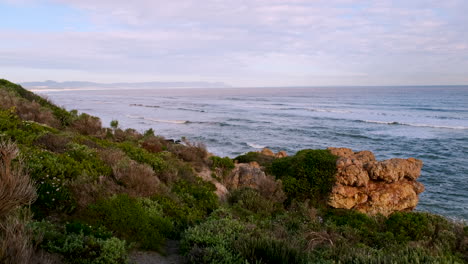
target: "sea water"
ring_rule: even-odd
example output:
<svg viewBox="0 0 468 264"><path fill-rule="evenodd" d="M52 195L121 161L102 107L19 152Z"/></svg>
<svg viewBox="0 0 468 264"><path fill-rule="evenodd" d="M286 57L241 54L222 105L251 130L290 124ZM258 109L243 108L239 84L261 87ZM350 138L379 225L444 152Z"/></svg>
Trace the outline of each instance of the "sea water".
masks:
<svg viewBox="0 0 468 264"><path fill-rule="evenodd" d="M297 150L309 148L346 147L356 150L372 150L379 160L396 157L403 158L413 157L423 160L424 164L420 180L426 187L426 191L420 195L420 201L417 209L460 219L468 220L468 86L433 86L429 87L344 87L211 89L105 90L44 90L39 92L68 109L74 109L100 117L104 125L108 127L111 120L118 120L122 128L135 128L142 131L152 128L159 135L174 139L185 137L192 141L200 141L206 144L209 151L217 155L233 157L246 152L268 147L275 151L285 150L292 156Z"/></svg>

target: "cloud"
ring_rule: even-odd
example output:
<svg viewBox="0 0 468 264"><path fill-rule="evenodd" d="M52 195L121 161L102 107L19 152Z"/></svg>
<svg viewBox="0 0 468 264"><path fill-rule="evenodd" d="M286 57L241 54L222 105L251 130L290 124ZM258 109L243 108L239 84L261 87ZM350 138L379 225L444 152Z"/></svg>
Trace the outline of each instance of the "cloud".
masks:
<svg viewBox="0 0 468 264"><path fill-rule="evenodd" d="M0 43L0 67L28 67L38 69L61 69L85 71L110 75L180 76L190 78L212 78L240 85L267 85L290 82L290 84L357 84L378 83L378 78L368 76L380 76L382 84L389 84L388 79L381 76L395 76L400 80L427 82L432 74L439 72L449 84L463 79L468 73L468 38L467 20L468 2L461 0L436 1L432 0L397 1L385 0L337 0L333 1L317 0L208 0L204 1L184 0L165 1L155 0L136 0L132 1L114 0L56 0L42 2L30 1L37 5L63 5L84 12L93 27L86 31L44 32L32 32L2 29L0 33L11 41ZM318 76L334 76L338 82L334 83L331 78L314 78ZM22 5L28 5L28 0L17 1L9 0Z"/></svg>

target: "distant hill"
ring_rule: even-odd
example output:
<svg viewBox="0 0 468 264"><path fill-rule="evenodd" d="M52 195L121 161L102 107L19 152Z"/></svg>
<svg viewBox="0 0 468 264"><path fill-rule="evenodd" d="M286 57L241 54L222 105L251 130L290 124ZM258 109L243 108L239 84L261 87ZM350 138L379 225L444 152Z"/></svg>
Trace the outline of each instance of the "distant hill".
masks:
<svg viewBox="0 0 468 264"><path fill-rule="evenodd" d="M128 82L114 83L102 83L79 81L73 81L59 82L51 80L39 82L24 82L20 84L24 87L31 89L53 89L88 88L124 89L129 88L145 88L143 89L152 88L226 88L231 86L222 82L138 82L132 83Z"/></svg>

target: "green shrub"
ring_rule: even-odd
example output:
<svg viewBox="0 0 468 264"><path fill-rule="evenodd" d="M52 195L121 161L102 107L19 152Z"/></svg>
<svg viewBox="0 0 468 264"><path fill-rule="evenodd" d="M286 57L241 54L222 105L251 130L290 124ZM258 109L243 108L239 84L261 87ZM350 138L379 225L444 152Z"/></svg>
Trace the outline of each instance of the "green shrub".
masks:
<svg viewBox="0 0 468 264"><path fill-rule="evenodd" d="M282 208L282 204L269 200L260 195L257 190L249 188L243 188L235 190L231 193L228 199L229 203L238 211L245 212L248 216L249 212L251 213L257 214L262 217L269 217L276 212L280 211Z"/></svg>
<svg viewBox="0 0 468 264"><path fill-rule="evenodd" d="M421 213L413 212L409 213L401 212L395 212L389 217L385 223L388 231L394 234L396 239L401 242L416 241L431 237L435 230L430 220L430 216L426 213Z"/></svg>
<svg viewBox="0 0 468 264"><path fill-rule="evenodd" d="M0 136L7 137L20 144L30 145L39 137L49 132L55 132L56 130L50 127L31 121L23 121L11 110L0 110Z"/></svg>
<svg viewBox="0 0 468 264"><path fill-rule="evenodd" d="M104 163L98 156L97 152L93 149L91 149L87 146L74 143L68 144L68 151L64 154L76 161L80 164L80 168L83 173L94 176L110 176L112 173L112 168Z"/></svg>
<svg viewBox="0 0 468 264"><path fill-rule="evenodd" d="M244 163L257 162L259 165L267 167L271 165L271 164L275 158L275 157L265 155L261 153L257 152L248 152L248 153L238 156L233 160L237 160L240 163Z"/></svg>
<svg viewBox="0 0 468 264"><path fill-rule="evenodd" d="M36 213L45 213L49 211L57 211L70 212L74 210L76 206L75 200L71 194L68 186L68 182L76 179L81 175L85 174L91 177L96 178L102 175L111 175L112 169L101 161L94 150L90 149L85 146L73 143L68 146L69 150L62 154L31 148L25 148L22 150L26 166L32 179L35 180L38 186L38 198L33 208Z"/></svg>
<svg viewBox="0 0 468 264"><path fill-rule="evenodd" d="M67 181L75 178L81 173L80 164L69 157L63 155L59 155L46 151L34 149L26 149L22 150L26 166L31 177L37 183L38 189L38 198L32 207L36 214L40 211L60 211L71 212L75 207L75 203L67 186Z"/></svg>
<svg viewBox="0 0 468 264"><path fill-rule="evenodd" d="M237 240L246 229L243 223L230 217L220 218L217 216L212 216L199 225L189 228L184 234L181 243L181 250L183 254L187 256L189 263L245 263L243 259L232 247L234 241Z"/></svg>
<svg viewBox="0 0 468 264"><path fill-rule="evenodd" d="M211 165L212 169L219 168L225 170L229 170L234 168L235 167L233 161L228 157L220 158L222 157L215 156L211 156L210 159L212 163Z"/></svg>
<svg viewBox="0 0 468 264"><path fill-rule="evenodd" d="M71 139L65 135L59 134L49 133L47 133L39 137L34 141L34 145L36 145L47 150L58 153L62 153L66 151L68 143L70 143Z"/></svg>
<svg viewBox="0 0 468 264"><path fill-rule="evenodd" d="M123 151L132 159L140 163L145 163L151 166L155 172L159 172L163 171L166 167L164 160L159 157L155 154L153 154L144 149L134 145L130 142L119 143L118 147Z"/></svg>
<svg viewBox="0 0 468 264"><path fill-rule="evenodd" d="M349 210L333 209L329 209L325 215L326 221L332 222L338 226L342 226L347 225L353 228L372 227L377 227L377 222L372 218L363 213L357 212L359 211Z"/></svg>
<svg viewBox="0 0 468 264"><path fill-rule="evenodd" d="M164 243L165 237L173 232L173 225L168 218L163 216L162 207L155 201L142 198L131 198L126 194L118 195L106 200L102 200L95 204L89 206L88 210L84 214L86 220L97 225L101 225L115 232L118 236L130 241L138 243L142 249L161 250Z"/></svg>
<svg viewBox="0 0 468 264"><path fill-rule="evenodd" d="M336 163L337 157L333 155L327 150L301 150L294 156L282 158L274 160L270 168L270 172L278 178L282 180L284 189L289 201L296 199L302 200L309 199L316 202L325 200L330 192L335 180L334 174L336 173Z"/></svg>
<svg viewBox="0 0 468 264"><path fill-rule="evenodd" d="M224 177L224 176L228 175L235 166L233 161L228 157L221 158L221 157L216 156L212 156L210 157L211 169L215 171Z"/></svg>
<svg viewBox="0 0 468 264"><path fill-rule="evenodd" d="M78 264L116 264L127 263L127 249L126 242L115 237L107 235L104 237L97 237L93 235L100 232L94 232L86 233L82 231L87 228L77 228L75 224L72 229L68 224L66 228L62 226L56 225L46 221L34 222L30 226L33 232L35 239L35 244L48 252L61 254L66 259L67 263ZM87 230L100 230L88 225Z"/></svg>
<svg viewBox="0 0 468 264"><path fill-rule="evenodd" d="M267 264L272 263L294 263L301 264L312 263L309 254L301 248L294 246L294 241L278 240L273 238L267 237L244 236L241 239L234 241L234 249L239 252L249 263L263 263Z"/></svg>
<svg viewBox="0 0 468 264"><path fill-rule="evenodd" d="M96 226L89 225L80 221L76 220L75 220L70 223L66 223L65 228L66 232L69 234L73 233L75 234L79 234L81 233L86 236L91 236L102 239L107 239L112 237L112 232L109 231L105 228L101 226L96 227Z"/></svg>
<svg viewBox="0 0 468 264"><path fill-rule="evenodd" d="M218 198L214 192L216 188L212 183L204 181L200 178L196 178L191 182L184 180L180 180L176 182L172 188L172 192L178 195L179 199L181 199L187 206L193 210L199 211L201 215L205 216L212 212L218 207L219 203Z"/></svg>

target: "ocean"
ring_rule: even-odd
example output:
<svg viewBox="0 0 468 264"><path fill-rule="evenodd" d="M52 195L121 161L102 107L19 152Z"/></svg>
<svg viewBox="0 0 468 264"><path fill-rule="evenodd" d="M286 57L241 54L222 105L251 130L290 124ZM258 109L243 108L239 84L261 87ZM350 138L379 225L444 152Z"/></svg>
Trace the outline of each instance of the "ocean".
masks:
<svg viewBox="0 0 468 264"><path fill-rule="evenodd" d="M118 120L121 128L135 128L141 132L152 127L157 133L167 138L178 139L185 137L190 140L204 142L210 152L217 155L233 157L246 152L268 147L275 151L285 150L291 155L299 150L308 148L347 147L356 150L372 150L379 160L396 157L403 158L413 157L423 160L424 164L420 180L426 187L426 191L420 195L420 201L417 210L440 214L456 219L468 220L468 86L433 86L429 87L336 87L207 89L101 90L48 90L36 91L69 110L74 109L100 117L104 125L108 127L111 120Z"/></svg>

